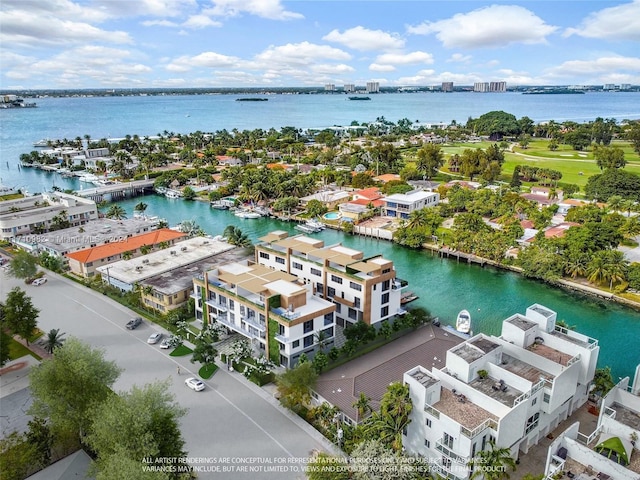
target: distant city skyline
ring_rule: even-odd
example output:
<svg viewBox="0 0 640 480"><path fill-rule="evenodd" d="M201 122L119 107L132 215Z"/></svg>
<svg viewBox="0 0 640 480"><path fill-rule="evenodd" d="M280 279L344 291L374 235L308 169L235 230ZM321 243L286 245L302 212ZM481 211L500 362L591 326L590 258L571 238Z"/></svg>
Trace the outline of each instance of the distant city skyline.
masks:
<svg viewBox="0 0 640 480"><path fill-rule="evenodd" d="M1 0L0 13L0 89L165 88L248 87L310 87L378 84L380 88L406 86L441 86L443 82L453 82L453 86L505 81L508 88L521 85L640 85L640 0L628 1L398 1L164 0Z"/></svg>

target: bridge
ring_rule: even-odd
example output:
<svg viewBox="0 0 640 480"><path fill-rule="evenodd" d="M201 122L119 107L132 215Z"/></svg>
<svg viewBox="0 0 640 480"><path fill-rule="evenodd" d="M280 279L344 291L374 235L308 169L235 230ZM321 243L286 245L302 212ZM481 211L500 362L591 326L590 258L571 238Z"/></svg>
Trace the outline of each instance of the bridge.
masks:
<svg viewBox="0 0 640 480"><path fill-rule="evenodd" d="M152 189L154 184L154 180L139 180L137 181L118 183L111 185L107 185L100 187L80 190L75 193L78 196L91 199L97 202L103 201L105 195L110 195L112 198L132 196L143 194L147 191Z"/></svg>

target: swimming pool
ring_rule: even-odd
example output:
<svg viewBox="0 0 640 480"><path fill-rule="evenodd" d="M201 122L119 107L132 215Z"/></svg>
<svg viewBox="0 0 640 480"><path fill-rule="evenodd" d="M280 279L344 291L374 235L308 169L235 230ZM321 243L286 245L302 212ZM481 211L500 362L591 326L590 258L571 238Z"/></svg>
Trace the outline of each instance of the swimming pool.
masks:
<svg viewBox="0 0 640 480"><path fill-rule="evenodd" d="M342 216L343 215L339 212L328 212L323 215L323 217L324 219L329 220L337 220L341 218Z"/></svg>

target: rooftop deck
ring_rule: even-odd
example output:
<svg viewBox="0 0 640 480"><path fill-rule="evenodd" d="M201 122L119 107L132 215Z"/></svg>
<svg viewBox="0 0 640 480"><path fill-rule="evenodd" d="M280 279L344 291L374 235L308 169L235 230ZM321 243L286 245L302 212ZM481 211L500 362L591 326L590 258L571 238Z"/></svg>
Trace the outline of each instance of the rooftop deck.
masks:
<svg viewBox="0 0 640 480"><path fill-rule="evenodd" d="M521 391L505 383L500 385L500 379L487 378L483 380L479 378L468 384L473 388L508 407L513 407L517 398L521 396L524 392Z"/></svg>
<svg viewBox="0 0 640 480"><path fill-rule="evenodd" d="M547 359L555 362L563 366L568 366L569 362L574 356L574 355L566 353L560 351L543 344L535 344L535 343L526 349L538 355Z"/></svg>
<svg viewBox="0 0 640 480"><path fill-rule="evenodd" d="M640 414L618 403L614 403L611 408L616 411L615 419L619 422L632 428L636 430L640 430ZM640 451L637 455L640 456Z"/></svg>
<svg viewBox="0 0 640 480"><path fill-rule="evenodd" d="M539 382L541 379L550 380L552 381L555 377L549 373L541 370L523 361L509 355L503 353L503 361L501 366L508 371L513 373L535 384Z"/></svg>
<svg viewBox="0 0 640 480"><path fill-rule="evenodd" d="M480 425L488 419L491 419L497 422L498 418L480 406L468 400L460 402L460 398L449 390L441 387L441 394L440 401L431 406L443 414L470 430L474 429Z"/></svg>
<svg viewBox="0 0 640 480"><path fill-rule="evenodd" d="M489 339L482 337L477 338L466 342L453 349L452 352L464 360L468 363L472 363L491 351L499 347L499 345Z"/></svg>

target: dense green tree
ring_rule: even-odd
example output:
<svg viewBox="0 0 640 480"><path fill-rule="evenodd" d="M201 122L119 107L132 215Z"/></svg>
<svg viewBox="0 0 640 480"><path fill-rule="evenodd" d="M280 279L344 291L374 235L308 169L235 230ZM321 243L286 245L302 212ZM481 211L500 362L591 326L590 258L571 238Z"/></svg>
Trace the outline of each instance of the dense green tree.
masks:
<svg viewBox="0 0 640 480"><path fill-rule="evenodd" d="M106 361L102 350L95 349L75 338L69 338L50 360L45 361L37 368L30 371L31 390L34 401L29 413L44 418L48 418L53 432L63 432L76 435L77 440L82 440L89 429L94 417L94 411L108 396L113 395L111 388L122 370L112 361Z"/></svg>
<svg viewBox="0 0 640 480"><path fill-rule="evenodd" d="M142 458L179 458L185 456L184 441L180 432L179 419L187 412L176 403L173 395L169 393L170 381L166 380L141 387L134 386L130 392L109 396L95 409L90 433L86 440L96 454L98 469L102 471L110 463L109 458L115 455L124 456L139 463ZM169 475L169 478L180 478L179 473Z"/></svg>
<svg viewBox="0 0 640 480"><path fill-rule="evenodd" d="M361 172L354 175L351 183L353 188L360 189L366 188L375 184L375 182L371 174L367 172Z"/></svg>
<svg viewBox="0 0 640 480"><path fill-rule="evenodd" d="M510 448L498 448L493 441L489 441L489 450L481 450L468 462L467 466L472 469L471 479L480 478L487 480L501 480L510 478L508 471L516 469L516 461L512 458Z"/></svg>
<svg viewBox="0 0 640 480"><path fill-rule="evenodd" d="M191 362L192 363L198 362L205 366L209 366L215 364L215 359L217 355L217 351L210 341L201 340L197 342L193 351Z"/></svg>
<svg viewBox="0 0 640 480"><path fill-rule="evenodd" d="M185 186L183 190L183 198L186 200L190 200L188 201L194 200L197 195L193 188L189 186Z"/></svg>
<svg viewBox="0 0 640 480"><path fill-rule="evenodd" d="M26 292L15 286L8 294L3 305L3 315L2 322L12 333L21 337L29 344L29 339L37 325L37 319L40 311L34 307L30 297L26 296Z"/></svg>
<svg viewBox="0 0 640 480"><path fill-rule="evenodd" d="M609 366L602 368L596 368L594 376L593 383L595 387L592 393L598 395L602 397L606 395L615 385L611 371L611 368Z"/></svg>
<svg viewBox="0 0 640 480"><path fill-rule="evenodd" d="M37 447L28 442L24 434L15 431L7 435L0 438L0 464L3 480L22 480L26 478L37 470L38 460L39 456L37 451Z"/></svg>
<svg viewBox="0 0 640 480"><path fill-rule="evenodd" d="M628 127L625 133L625 138L632 143L635 152L640 154L640 121L633 121L635 122L630 122Z"/></svg>
<svg viewBox="0 0 640 480"><path fill-rule="evenodd" d="M281 403L286 407L294 411L299 412L310 401L311 389L314 388L317 378L317 374L311 363L307 361L300 363L300 359L298 365L276 376L276 383Z"/></svg>
<svg viewBox="0 0 640 480"><path fill-rule="evenodd" d="M627 274L627 278L629 283L629 287L636 290L640 291L640 263L633 263L628 267Z"/></svg>
<svg viewBox="0 0 640 480"><path fill-rule="evenodd" d="M342 457L333 456L324 452L318 451L312 456L308 464L307 475L308 480L352 480L351 469L344 458Z"/></svg>
<svg viewBox="0 0 640 480"><path fill-rule="evenodd" d="M555 252L554 248L543 247L536 245L532 245L521 251L518 258L518 262L523 269L523 274L527 277L540 279L549 282L553 282L560 278L563 272L564 263L561 255Z"/></svg>
<svg viewBox="0 0 640 480"><path fill-rule="evenodd" d="M10 360L10 353L11 337L5 333L3 329L0 328L0 367L2 367L6 362Z"/></svg>
<svg viewBox="0 0 640 480"><path fill-rule="evenodd" d="M307 203L306 208L307 211L311 217L318 217L324 215L328 210L326 206L320 201L315 199L312 199Z"/></svg>
<svg viewBox="0 0 640 480"><path fill-rule="evenodd" d="M372 412L371 403L371 399L364 392L360 392L358 398L352 405L353 408L356 409L357 416L356 421L360 422L364 420L368 414Z"/></svg>
<svg viewBox="0 0 640 480"><path fill-rule="evenodd" d="M563 139L563 143L571 145L574 150L579 151L586 149L591 143L591 133L587 127L578 127L564 134Z"/></svg>
<svg viewBox="0 0 640 480"><path fill-rule="evenodd" d="M36 417L28 422L28 429L26 433L26 441L33 446L36 454L35 464L41 468L47 467L51 461L51 452L54 442L54 437L46 420Z"/></svg>
<svg viewBox="0 0 640 480"><path fill-rule="evenodd" d="M26 279L33 277L37 272L37 258L26 251L21 250L15 253L9 264L9 274L17 278Z"/></svg>
<svg viewBox="0 0 640 480"><path fill-rule="evenodd" d="M57 256L52 255L45 251L42 251L38 257L38 262L44 267L52 271L57 272L62 272L63 268L63 262L61 258Z"/></svg>
<svg viewBox="0 0 640 480"><path fill-rule="evenodd" d="M600 170L603 170L611 168L615 169L622 168L626 165L626 161L624 157L624 150L617 146L602 146L596 145L594 148L594 157Z"/></svg>
<svg viewBox="0 0 640 480"><path fill-rule="evenodd" d="M438 172L438 171L444 164L444 154L441 149L440 146L432 143L427 143L417 151L417 156L416 167L418 171L422 173L425 178L430 179L434 177Z"/></svg>
<svg viewBox="0 0 640 480"><path fill-rule="evenodd" d="M466 127L472 130L479 135L485 135L489 136L491 140L500 140L505 136L514 136L522 133L521 126L514 115L501 111L492 111L482 115L477 120L470 119L467 123ZM529 123L525 121L523 123L525 126Z"/></svg>
<svg viewBox="0 0 640 480"><path fill-rule="evenodd" d="M325 370L329 363L327 355L322 351L318 351L314 356L312 363L314 369L318 375L321 374Z"/></svg>
<svg viewBox="0 0 640 480"><path fill-rule="evenodd" d="M371 438L377 438L386 446L397 452L402 451L402 439L403 431L411 421L410 416L413 407L409 393L409 386L401 383L397 382L389 385L381 400L379 412L374 412L371 417L367 427L367 431Z"/></svg>

